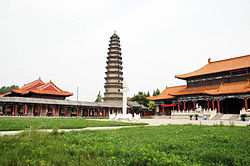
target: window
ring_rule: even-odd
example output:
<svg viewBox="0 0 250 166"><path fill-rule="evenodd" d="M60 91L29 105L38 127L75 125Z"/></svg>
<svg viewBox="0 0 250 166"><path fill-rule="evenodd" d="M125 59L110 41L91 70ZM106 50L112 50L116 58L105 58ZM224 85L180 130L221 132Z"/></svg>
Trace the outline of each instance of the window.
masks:
<svg viewBox="0 0 250 166"><path fill-rule="evenodd" d="M248 74L248 71L246 69L242 69L244 70L240 70L232 71L229 73L233 76L240 75L244 75Z"/></svg>

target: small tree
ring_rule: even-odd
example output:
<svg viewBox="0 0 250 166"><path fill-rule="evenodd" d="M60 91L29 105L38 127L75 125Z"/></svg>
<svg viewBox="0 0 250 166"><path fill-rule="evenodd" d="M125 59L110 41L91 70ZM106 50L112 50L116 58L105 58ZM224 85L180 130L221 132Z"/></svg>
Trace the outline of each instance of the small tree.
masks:
<svg viewBox="0 0 250 166"><path fill-rule="evenodd" d="M96 102L103 102L103 98L101 94L100 95L100 90L95 101Z"/></svg>
<svg viewBox="0 0 250 166"><path fill-rule="evenodd" d="M147 95L146 97L150 97L150 94L148 90Z"/></svg>
<svg viewBox="0 0 250 166"><path fill-rule="evenodd" d="M155 107L155 102L153 101L149 101L148 105L147 103L148 107L148 111L154 111Z"/></svg>

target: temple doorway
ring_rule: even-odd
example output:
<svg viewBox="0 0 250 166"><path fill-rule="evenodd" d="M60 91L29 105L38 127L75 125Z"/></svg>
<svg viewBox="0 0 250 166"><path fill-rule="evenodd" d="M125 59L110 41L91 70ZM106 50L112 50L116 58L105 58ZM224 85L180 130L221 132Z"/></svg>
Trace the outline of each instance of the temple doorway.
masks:
<svg viewBox="0 0 250 166"><path fill-rule="evenodd" d="M229 99L225 99L221 101L221 104L222 108L221 113L226 114L240 114L240 110L244 107L244 100L242 99L235 98L231 98Z"/></svg>

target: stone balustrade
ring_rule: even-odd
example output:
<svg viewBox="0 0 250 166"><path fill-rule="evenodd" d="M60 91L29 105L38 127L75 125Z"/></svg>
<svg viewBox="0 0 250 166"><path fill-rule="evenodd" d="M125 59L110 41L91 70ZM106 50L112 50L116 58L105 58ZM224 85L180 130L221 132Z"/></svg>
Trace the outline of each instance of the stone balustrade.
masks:
<svg viewBox="0 0 250 166"><path fill-rule="evenodd" d="M240 115L246 114L246 116L250 117L250 109L247 110L243 107L240 111Z"/></svg>
<svg viewBox="0 0 250 166"><path fill-rule="evenodd" d="M181 110L183 111L177 110L173 110L171 114L171 117L175 119L175 118L188 119L189 119L191 115L192 116L198 115L199 118L204 118L205 116L209 119L212 119L217 113L217 109L211 110L213 109L203 109L200 107L199 107L195 110L185 110L187 111Z"/></svg>

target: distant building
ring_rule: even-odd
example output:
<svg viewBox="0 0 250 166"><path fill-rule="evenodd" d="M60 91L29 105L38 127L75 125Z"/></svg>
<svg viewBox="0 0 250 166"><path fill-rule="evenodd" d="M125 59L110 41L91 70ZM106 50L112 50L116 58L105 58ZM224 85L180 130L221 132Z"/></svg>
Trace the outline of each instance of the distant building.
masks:
<svg viewBox="0 0 250 166"><path fill-rule="evenodd" d="M74 95L73 93L62 90L58 87L51 81L44 83L40 78L30 83L26 84L22 87L18 89L14 89L10 92L0 96L0 116L28 116L49 117L47 116L56 117L101 117L99 116L105 117L109 115L109 112L116 112L121 111L122 106L121 104L117 104L101 103L93 102L75 101L65 100L66 97Z"/></svg>
<svg viewBox="0 0 250 166"><path fill-rule="evenodd" d="M58 87L51 81L47 82L49 83L44 83L40 78L30 83L26 84L22 87L18 89L14 89L10 92L5 94L0 95L2 97L22 97L37 98L56 99L66 100L65 99L65 98L73 95L73 93L65 91L62 90Z"/></svg>
<svg viewBox="0 0 250 166"><path fill-rule="evenodd" d="M187 85L178 86L172 87L167 87L160 95L152 97L148 97L148 99L156 102L156 113L159 115L170 115L174 112L180 112L184 113L190 111L196 111L198 107L202 110L216 110L216 113L231 114L240 114L241 109L248 110L250 94L250 55L248 55L239 57L212 62L208 58L208 64L197 70L193 72L185 74L179 75L174 76L179 79L186 80Z"/></svg>
<svg viewBox="0 0 250 166"><path fill-rule="evenodd" d="M109 50L107 60L107 64L106 69L107 69L105 78L106 82L104 86L105 90L104 97L104 102L107 103L116 103L121 104L122 102L123 92L122 94L123 82L122 61L120 43L120 39L116 33L114 33L110 38Z"/></svg>

